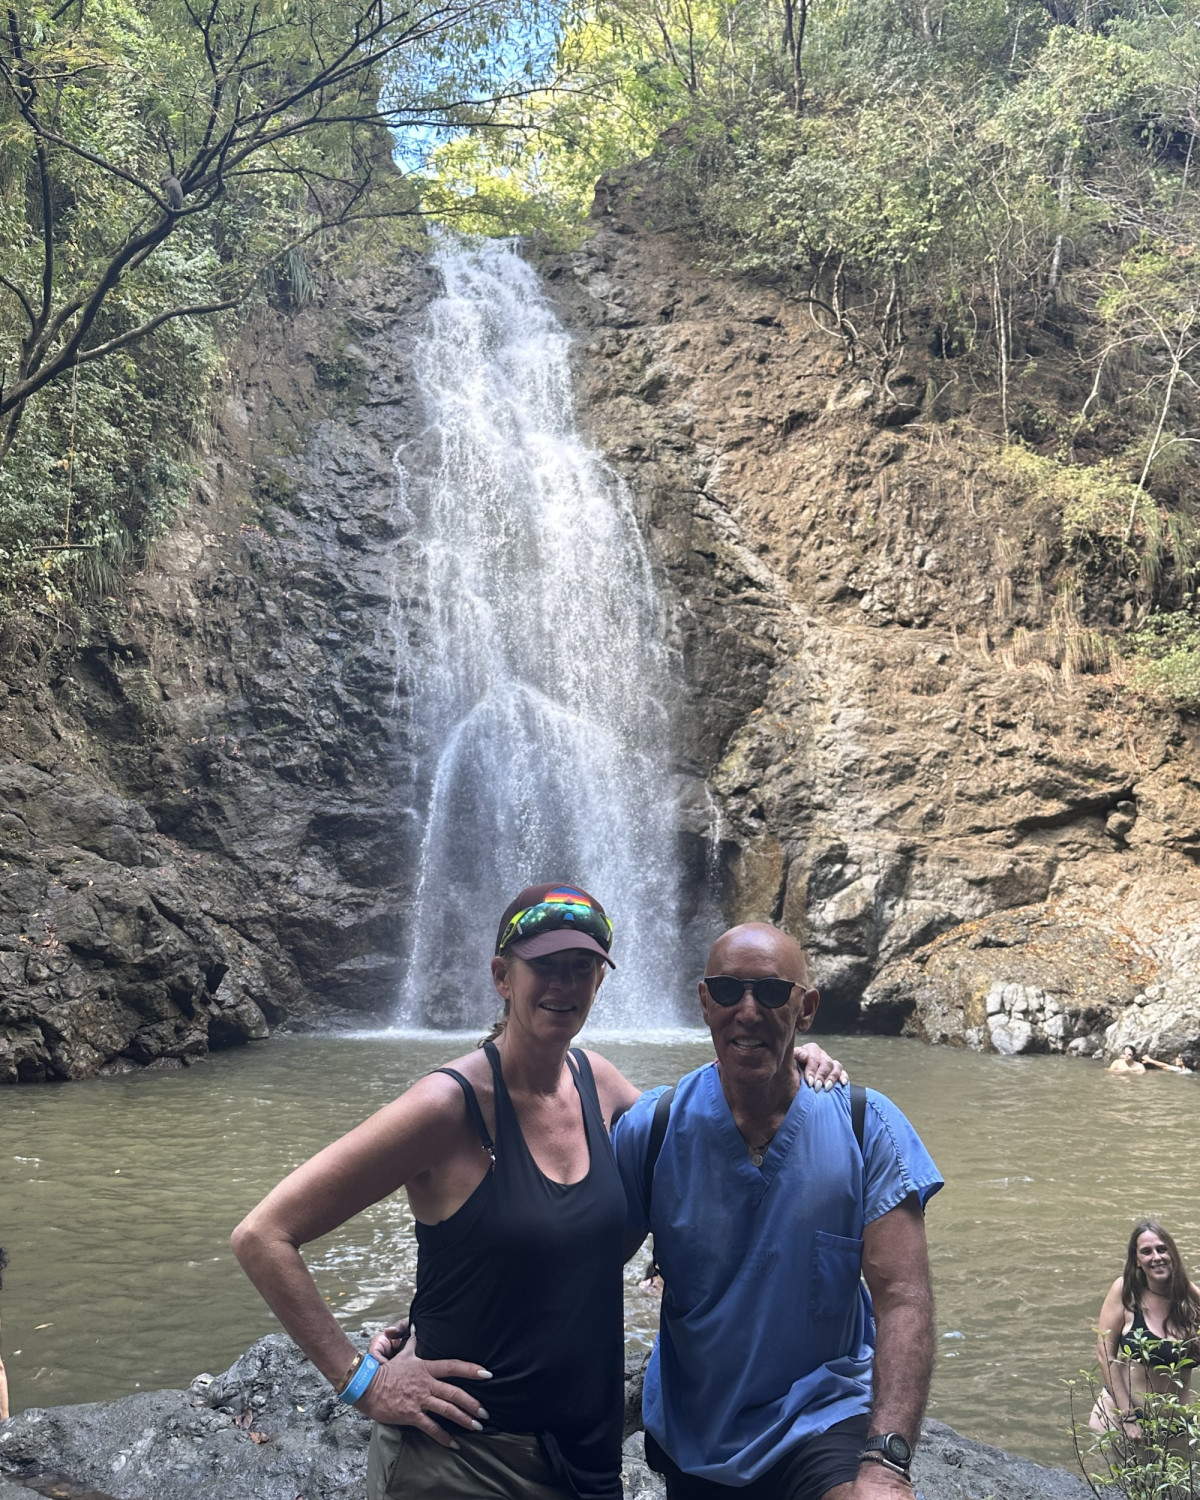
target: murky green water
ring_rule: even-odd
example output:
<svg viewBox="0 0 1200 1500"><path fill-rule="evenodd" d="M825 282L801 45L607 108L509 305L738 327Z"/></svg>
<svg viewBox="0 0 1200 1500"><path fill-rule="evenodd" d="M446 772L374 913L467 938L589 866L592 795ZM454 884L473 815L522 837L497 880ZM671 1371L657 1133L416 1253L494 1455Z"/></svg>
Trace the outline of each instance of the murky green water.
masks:
<svg viewBox="0 0 1200 1500"><path fill-rule="evenodd" d="M282 1174L460 1047L427 1040L285 1039L227 1054L183 1073L148 1073L67 1086L0 1091L0 1241L12 1256L0 1305L14 1408L111 1397L131 1390L185 1384L197 1371L218 1371L274 1323L228 1252L231 1226ZM1091 1361L1092 1328L1134 1218L1153 1213L1174 1230L1194 1276L1200 1269L1200 1172L1196 1169L1200 1079L1171 1076L1119 1077L1074 1059L986 1057L895 1040L848 1038L830 1042L858 1080L889 1092L918 1126L949 1184L930 1206L929 1223L938 1299L939 1361L931 1413L969 1433L1047 1461L1069 1462L1067 1380ZM394 1198L311 1248L310 1263L338 1315L351 1327L377 1323L408 1303L415 1252L407 1206ZM597 1044L641 1086L672 1079L711 1054L698 1042L666 1045ZM627 1313L631 1340L649 1338L657 1311L630 1274Z"/></svg>

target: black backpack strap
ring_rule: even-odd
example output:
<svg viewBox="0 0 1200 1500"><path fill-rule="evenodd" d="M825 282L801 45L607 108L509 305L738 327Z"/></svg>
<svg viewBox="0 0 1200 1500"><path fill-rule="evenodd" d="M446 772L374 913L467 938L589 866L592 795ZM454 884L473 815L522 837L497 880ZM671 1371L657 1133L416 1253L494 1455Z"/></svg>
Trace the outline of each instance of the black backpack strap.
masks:
<svg viewBox="0 0 1200 1500"><path fill-rule="evenodd" d="M850 1108L852 1129L861 1155L864 1154L864 1140L867 1097L865 1086L857 1084L850 1084Z"/></svg>
<svg viewBox="0 0 1200 1500"><path fill-rule="evenodd" d="M670 1111L676 1087L672 1086L661 1095L656 1102L652 1119L644 1168L643 1184L646 1213L649 1218L654 1171L663 1143L669 1120Z"/></svg>

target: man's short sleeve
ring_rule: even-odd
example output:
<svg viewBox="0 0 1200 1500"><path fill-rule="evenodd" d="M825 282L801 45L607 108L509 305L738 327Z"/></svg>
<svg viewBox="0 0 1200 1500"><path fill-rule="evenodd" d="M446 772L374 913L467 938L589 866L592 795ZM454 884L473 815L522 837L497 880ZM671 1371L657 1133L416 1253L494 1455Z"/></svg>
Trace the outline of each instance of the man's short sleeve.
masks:
<svg viewBox="0 0 1200 1500"><path fill-rule="evenodd" d="M863 1148L864 1162L864 1222L870 1224L900 1204L912 1193L917 1194L922 1207L944 1184L933 1160L905 1115L885 1096L868 1089Z"/></svg>
<svg viewBox="0 0 1200 1500"><path fill-rule="evenodd" d="M644 1092L617 1121L612 1130L612 1142L627 1199L627 1224L630 1229L643 1235L649 1232L649 1208L645 1187L645 1167L655 1106L658 1099L666 1090L666 1085Z"/></svg>

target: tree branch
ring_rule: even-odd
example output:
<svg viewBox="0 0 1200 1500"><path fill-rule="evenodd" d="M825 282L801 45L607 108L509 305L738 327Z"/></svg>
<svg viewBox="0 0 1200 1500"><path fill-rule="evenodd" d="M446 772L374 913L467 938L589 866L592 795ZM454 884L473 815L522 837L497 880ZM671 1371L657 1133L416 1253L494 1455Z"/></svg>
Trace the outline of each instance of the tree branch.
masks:
<svg viewBox="0 0 1200 1500"><path fill-rule="evenodd" d="M184 317L209 315L226 310L238 304L244 297L246 292L217 301L174 308L161 312L138 326L112 338L103 343L79 352L73 363L80 365L105 357L130 344L146 337L166 322Z"/></svg>

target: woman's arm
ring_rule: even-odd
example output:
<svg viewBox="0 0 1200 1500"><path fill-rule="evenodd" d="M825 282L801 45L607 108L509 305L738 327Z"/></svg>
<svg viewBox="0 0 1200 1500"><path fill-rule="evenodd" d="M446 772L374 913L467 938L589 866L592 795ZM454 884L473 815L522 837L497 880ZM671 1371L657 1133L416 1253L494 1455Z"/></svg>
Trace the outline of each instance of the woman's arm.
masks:
<svg viewBox="0 0 1200 1500"><path fill-rule="evenodd" d="M467 1132L460 1093L447 1079L423 1079L412 1089L294 1171L266 1196L235 1229L231 1242L236 1257L288 1333L332 1385L341 1386L358 1352L328 1308L299 1253L301 1246L329 1232L410 1180L444 1163ZM381 1367L357 1406L369 1416L398 1425L414 1425L447 1445L451 1439L426 1413L435 1413L469 1428L483 1410L475 1399L438 1377L488 1378L478 1366L461 1361L420 1362L416 1357L413 1339L406 1354Z"/></svg>
<svg viewBox="0 0 1200 1500"><path fill-rule="evenodd" d="M1106 1296L1100 1314L1097 1350L1101 1378L1111 1395L1118 1410L1123 1417L1132 1411L1133 1406L1130 1381L1131 1369L1129 1361L1119 1354L1120 1337L1124 1329L1126 1310L1122 1301L1122 1280L1117 1278Z"/></svg>
<svg viewBox="0 0 1200 1500"><path fill-rule="evenodd" d="M614 1065L600 1054L589 1049L586 1054L592 1066L603 1115L610 1129L615 1122L639 1097L641 1091L628 1081ZM850 1080L839 1062L832 1058L816 1043L809 1042L795 1049L796 1062L805 1081L814 1089L832 1088L839 1082L845 1083Z"/></svg>

